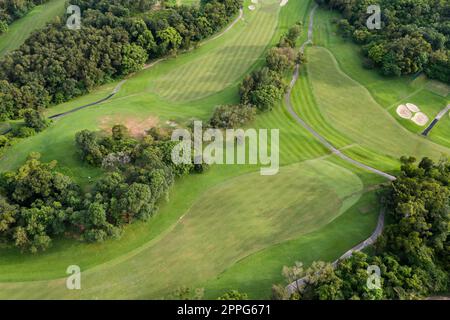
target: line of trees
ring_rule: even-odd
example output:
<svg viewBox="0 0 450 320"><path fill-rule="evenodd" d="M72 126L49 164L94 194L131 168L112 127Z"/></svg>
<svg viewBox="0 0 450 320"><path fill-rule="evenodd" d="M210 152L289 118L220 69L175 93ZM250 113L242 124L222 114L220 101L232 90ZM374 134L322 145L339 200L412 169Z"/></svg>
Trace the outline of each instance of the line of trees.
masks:
<svg viewBox="0 0 450 320"><path fill-rule="evenodd" d="M58 172L56 160L46 164L40 161L40 155L35 153L31 154L25 164L16 171L0 174L0 241L33 253L47 249L54 238L64 236L90 242L102 241L109 237L120 237L124 226L138 220L147 220L156 212L158 201L168 198L168 192L176 177L196 172L202 172L206 168L191 164L176 165L172 162L171 155L174 142L170 141L170 132L159 129L152 129L147 136L140 140L130 137L126 127L119 125L113 127L111 135L85 130L76 134L76 145L83 159L91 164L105 169L106 174L96 182L90 191L86 193L68 177Z"/></svg>
<svg viewBox="0 0 450 320"><path fill-rule="evenodd" d="M362 50L366 58L364 66L370 68L379 68L384 75L393 76L412 74L423 71L431 78L450 83L450 5L448 1L434 0L416 0L412 1L396 0L381 0L377 2L382 11L381 19L382 25L380 30L369 30L365 24L368 18L367 9L372 3L365 0L315 0L318 4L337 10L342 13L343 19L338 22L339 31L345 37L350 38L362 46Z"/></svg>
<svg viewBox="0 0 450 320"><path fill-rule="evenodd" d="M129 1L125 0L104 1L82 0L75 0L71 3L82 7L82 28L78 30L69 30L65 25L65 19L49 24L43 29L34 33L19 49L8 54L0 60L0 120L15 119L21 116L20 110L28 108L37 109L45 108L52 104L57 104L89 92L94 88L111 80L139 70L147 60L175 53L179 50L187 49L225 26L241 7L242 0L203 0L199 6L178 6L171 8L150 11L144 15L135 15L148 9L154 4L154 0Z"/></svg>
<svg viewBox="0 0 450 320"><path fill-rule="evenodd" d="M29 12L34 6L42 4L50 0L2 0L0 3L0 35L8 31L8 26L13 22L18 19L19 19Z"/></svg>
<svg viewBox="0 0 450 320"><path fill-rule="evenodd" d="M372 253L356 253L348 259L339 262L335 269L330 263L316 262L305 270L300 262L291 268L284 267L283 273L289 283L306 276L305 283L296 294L289 297L284 286L273 286L274 297L278 299L332 300L351 299L377 300L382 299L419 299L430 295L448 292L450 285L450 174L450 163L447 158L435 163L427 158L422 159L418 165L415 158L402 157L401 176L382 192L381 199L386 209L388 223L380 239L376 242ZM380 287L370 289L367 285L368 274L367 268L372 265L378 266L381 272Z"/></svg>

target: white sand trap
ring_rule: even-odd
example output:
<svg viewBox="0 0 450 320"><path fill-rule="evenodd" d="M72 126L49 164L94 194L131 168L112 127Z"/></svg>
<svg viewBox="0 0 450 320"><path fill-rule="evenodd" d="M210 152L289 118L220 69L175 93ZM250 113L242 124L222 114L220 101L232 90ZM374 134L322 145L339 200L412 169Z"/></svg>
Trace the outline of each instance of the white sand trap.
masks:
<svg viewBox="0 0 450 320"><path fill-rule="evenodd" d="M281 0L280 5L281 7L285 6L288 2L288 0Z"/></svg>
<svg viewBox="0 0 450 320"><path fill-rule="evenodd" d="M420 108L413 104L409 103L407 103L406 106L411 112L416 113L421 111Z"/></svg>
<svg viewBox="0 0 450 320"><path fill-rule="evenodd" d="M424 113L420 112L419 112L414 115L414 116L411 120L415 123L420 126L424 126L428 123L429 119Z"/></svg>
<svg viewBox="0 0 450 320"><path fill-rule="evenodd" d="M249 10L253 11L257 8L253 5L249 5L248 8Z"/></svg>
<svg viewBox="0 0 450 320"><path fill-rule="evenodd" d="M408 107L404 105L400 105L399 107L398 105L397 111L396 109L398 115L403 118L406 119L411 119L412 117L412 113Z"/></svg>
<svg viewBox="0 0 450 320"><path fill-rule="evenodd" d="M258 0L252 0L250 1L254 4L258 4Z"/></svg>

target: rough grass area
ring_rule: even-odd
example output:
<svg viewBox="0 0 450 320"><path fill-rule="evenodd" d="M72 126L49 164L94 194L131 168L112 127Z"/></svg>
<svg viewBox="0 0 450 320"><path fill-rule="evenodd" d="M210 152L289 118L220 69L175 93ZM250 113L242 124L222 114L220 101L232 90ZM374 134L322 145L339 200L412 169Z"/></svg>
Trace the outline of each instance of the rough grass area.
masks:
<svg viewBox="0 0 450 320"><path fill-rule="evenodd" d="M43 27L48 22L57 16L63 14L65 6L66 0L51 0L51 1L35 7L27 15L11 24L7 33L0 36L0 57L8 52L19 48L29 36L33 32L38 29Z"/></svg>
<svg viewBox="0 0 450 320"><path fill-rule="evenodd" d="M245 17L234 26L232 33L226 35L228 41L221 41L220 43L208 44L198 50L196 57L182 56L178 58L178 66L157 79L149 85L155 87L155 92L165 99L173 101L187 101L196 100L221 90L232 84L245 73L264 51L273 35L277 25L279 5L277 0L267 0L254 12L245 9Z"/></svg>

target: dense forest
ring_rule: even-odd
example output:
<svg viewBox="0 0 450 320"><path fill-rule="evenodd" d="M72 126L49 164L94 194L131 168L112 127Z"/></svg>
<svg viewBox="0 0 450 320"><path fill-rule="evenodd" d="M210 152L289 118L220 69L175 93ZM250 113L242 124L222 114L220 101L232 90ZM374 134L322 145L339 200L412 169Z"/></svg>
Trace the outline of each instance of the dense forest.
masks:
<svg viewBox="0 0 450 320"><path fill-rule="evenodd" d="M0 35L8 30L8 25L14 21L22 17L36 5L42 4L50 0L2 0L0 3Z"/></svg>
<svg viewBox="0 0 450 320"><path fill-rule="evenodd" d="M78 30L71 30L66 27L65 21L56 22L35 33L17 50L0 59L0 120L20 118L22 110L27 108L40 109L63 102L88 92L99 85L139 70L147 60L176 53L180 50L187 49L224 27L237 13L241 5L242 0L203 0L199 6L177 6L148 11L145 15L141 13L153 6L154 0L131 1L127 0L99 1L87 0L75 0L71 3L82 8L82 28Z"/></svg>
<svg viewBox="0 0 450 320"><path fill-rule="evenodd" d="M388 223L380 239L376 243L372 253L356 253L350 258L339 262L335 269L330 263L316 262L305 271L299 262L294 268L285 268L284 273L288 283L305 276L305 284L299 288L299 292L290 297L286 293L283 286L274 286L275 297L281 299L330 299L334 300L347 299L416 299L449 291L450 285L450 239L449 235L450 215L450 161L442 160L436 163L426 157L417 164L415 159L403 157L402 159L401 175L381 193L380 198L386 210ZM380 288L370 289L367 285L368 274L367 268L372 265L379 266L381 273Z"/></svg>
<svg viewBox="0 0 450 320"><path fill-rule="evenodd" d="M367 9L372 2L364 0L315 0L322 6L337 10L342 13L343 19L337 22L341 34L345 37L350 38L362 45L363 52L366 57L365 67L371 68L375 67L380 69L383 74L397 76L411 74L423 71L430 77L450 84L450 2L443 0L380 0L376 2L381 7L381 29L369 30L366 24L368 18Z"/></svg>

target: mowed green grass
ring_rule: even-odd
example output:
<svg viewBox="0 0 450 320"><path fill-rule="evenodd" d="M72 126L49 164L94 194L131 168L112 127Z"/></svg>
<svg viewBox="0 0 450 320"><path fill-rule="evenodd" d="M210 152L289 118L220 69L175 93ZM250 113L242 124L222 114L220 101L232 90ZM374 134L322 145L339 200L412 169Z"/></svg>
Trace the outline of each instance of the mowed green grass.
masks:
<svg viewBox="0 0 450 320"><path fill-rule="evenodd" d="M230 180L211 188L200 196L171 229L151 243L139 249L126 257L111 261L83 273L83 290L76 292L66 290L62 280L19 283L0 283L0 298L125 298L164 298L180 285L197 287L203 282L230 267L237 261L251 254L271 246L293 239L320 229L338 217L359 200L364 184L357 175L348 170L328 161L313 160L281 168L280 174L269 177L260 176L259 172L247 174Z"/></svg>
<svg viewBox="0 0 450 320"><path fill-rule="evenodd" d="M149 84L160 97L173 101L187 101L196 100L221 90L235 83L236 79L240 78L262 54L271 40L276 28L280 6L278 0L268 0L259 5L254 12L244 8L245 14L244 19L235 25L229 41L200 48L195 60L188 56L178 56L178 67L169 71Z"/></svg>
<svg viewBox="0 0 450 320"><path fill-rule="evenodd" d="M66 0L52 0L46 3L35 7L25 16L11 24L7 33L0 36L0 57L8 52L19 48L30 35L33 32L38 29L43 27L55 17L64 13L64 9Z"/></svg>
<svg viewBox="0 0 450 320"><path fill-rule="evenodd" d="M176 3L180 5L191 5L198 4L201 2L198 0L177 0Z"/></svg>
<svg viewBox="0 0 450 320"><path fill-rule="evenodd" d="M450 101L448 95L443 94L448 87L444 84L437 81L428 79L423 75L418 78L412 76L394 77L387 77L383 76L376 70L368 70L362 67L363 56L361 52L361 48L350 40L346 40L337 34L337 27L332 22L333 18L338 18L341 16L335 12L321 9L318 9L316 13L314 31L314 45L325 47L331 51L336 59L341 70L350 77L365 87L376 101L381 107L388 110L392 117L407 129L414 133L421 133L425 128L417 125L411 121L403 119L396 114L396 109L398 105L408 102L417 104L421 109L430 118L430 122ZM449 136L450 130L450 118L445 118L440 124L433 129L428 139L450 148Z"/></svg>
<svg viewBox="0 0 450 320"><path fill-rule="evenodd" d="M284 283L280 266L292 266L297 262L302 262L306 267L315 261L334 261L350 248L367 239L367 235L375 229L379 212L378 201L375 190L366 193L344 213L322 228L292 240L269 247L239 261L215 278L208 281L201 285L205 290L205 298L214 299L228 291L237 289L241 292L246 292L251 299L270 299L272 285Z"/></svg>
<svg viewBox="0 0 450 320"><path fill-rule="evenodd" d="M341 136L347 140L338 139L338 147L350 147L343 152L352 154L352 144L362 147L387 158L398 159L403 155L411 155L420 158L426 156L438 159L443 155L449 155L450 150L427 140L406 130L379 105L372 97L369 91L364 87L341 71L337 62L331 52L321 47L313 47L308 49L307 54L308 62L307 71L315 101L321 113L321 118L309 119L314 128L316 122L322 123L317 127L327 139L332 141ZM325 124L334 129L322 130Z"/></svg>

